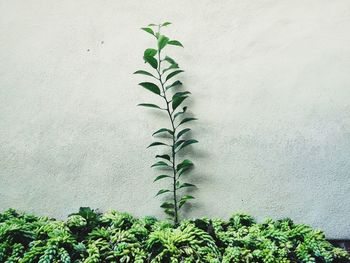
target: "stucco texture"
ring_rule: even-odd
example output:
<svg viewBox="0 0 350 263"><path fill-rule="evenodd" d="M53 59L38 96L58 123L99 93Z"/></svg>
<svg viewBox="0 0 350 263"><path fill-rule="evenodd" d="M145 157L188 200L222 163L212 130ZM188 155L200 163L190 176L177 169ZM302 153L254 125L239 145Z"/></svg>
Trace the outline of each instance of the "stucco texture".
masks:
<svg viewBox="0 0 350 263"><path fill-rule="evenodd" d="M151 183L157 173L149 168L160 149L144 149L152 141L151 132L167 124L167 119L155 111L138 108L135 104L153 101L154 96L136 84L146 79L131 73L146 66L142 61L143 50L153 45L152 37L138 29L151 22L170 21L174 24L165 31L170 37L180 40L186 48L169 48L169 54L175 58L186 72L179 78L194 95L187 105L199 120L193 125L193 136L201 142L188 150L197 166L188 180L197 183L198 188L193 194L198 198L183 216L190 217L206 216L227 218L236 211L251 213L259 219L290 217L297 223L306 223L324 230L329 238L350 238L350 33L350 0L323 0L291 1L287 0L253 1L242 0L224 1L152 0L148 1L90 0L0 0L0 211L10 207L30 212L62 218L75 211L81 206L126 211L138 216L153 215L163 218L159 200L153 196L163 183Z"/></svg>

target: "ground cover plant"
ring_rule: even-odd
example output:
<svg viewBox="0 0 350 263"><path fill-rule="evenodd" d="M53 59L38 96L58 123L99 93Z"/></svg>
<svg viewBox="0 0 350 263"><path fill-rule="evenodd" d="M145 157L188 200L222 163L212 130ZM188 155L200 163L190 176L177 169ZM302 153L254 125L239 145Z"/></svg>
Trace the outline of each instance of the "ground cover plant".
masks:
<svg viewBox="0 0 350 263"><path fill-rule="evenodd" d="M235 214L228 220L203 218L194 220L184 220L176 226L168 221L160 221L152 217L146 217L142 219L135 218L129 214L113 211L102 214L89 208L80 208L78 213L70 215L66 221L62 221L21 213L11 209L0 214L0 262L10 263L15 262L23 263L36 262L42 263L57 262L67 263L72 262L78 263L113 262L162 262L166 263L193 262L240 262L244 263L263 262L275 263L300 262L350 262L350 257L344 250L335 247L325 240L324 234L305 225L295 224L289 219L274 221L269 219L262 223L257 223L252 217L242 214Z"/></svg>

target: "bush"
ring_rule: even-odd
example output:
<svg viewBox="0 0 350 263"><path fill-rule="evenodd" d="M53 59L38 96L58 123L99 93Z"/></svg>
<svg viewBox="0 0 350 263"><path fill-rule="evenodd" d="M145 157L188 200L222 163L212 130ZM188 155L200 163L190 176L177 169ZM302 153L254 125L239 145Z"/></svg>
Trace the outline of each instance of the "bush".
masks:
<svg viewBox="0 0 350 263"><path fill-rule="evenodd" d="M22 263L31 262L47 263L52 262L82 262L86 263L105 262L169 262L173 263L180 262L269 262L273 263L296 262L350 262L350 257L344 250L334 247L326 240L323 233L308 226L295 224L289 219L274 221L269 219L260 224L248 215L236 214L227 221L216 219L212 220L208 219L184 220L176 227L166 221L159 221L152 217L137 219L128 214L114 211L103 214L97 212L89 208L81 208L79 212L69 216L66 222L20 213L12 209L6 211L0 215L0 262L18 262Z"/></svg>

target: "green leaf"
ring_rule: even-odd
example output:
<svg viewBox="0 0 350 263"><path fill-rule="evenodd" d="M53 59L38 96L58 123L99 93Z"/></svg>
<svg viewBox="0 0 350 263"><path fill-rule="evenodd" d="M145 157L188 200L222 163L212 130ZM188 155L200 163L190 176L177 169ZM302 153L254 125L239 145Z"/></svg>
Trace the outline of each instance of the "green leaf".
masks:
<svg viewBox="0 0 350 263"><path fill-rule="evenodd" d="M188 146L189 145L196 143L198 143L198 141L193 139L189 140L186 140L183 144L182 143L179 149L177 150L179 151L184 148Z"/></svg>
<svg viewBox="0 0 350 263"><path fill-rule="evenodd" d="M164 167L173 168L167 164L167 163L163 161L159 161L157 162L151 166L152 168L155 167Z"/></svg>
<svg viewBox="0 0 350 263"><path fill-rule="evenodd" d="M154 57L157 53L158 51L157 50L152 48L149 48L145 50L144 53L144 57Z"/></svg>
<svg viewBox="0 0 350 263"><path fill-rule="evenodd" d="M160 35L158 39L158 47L159 51L163 49L167 44L169 40L169 38L163 35Z"/></svg>
<svg viewBox="0 0 350 263"><path fill-rule="evenodd" d="M187 98L189 97L187 96L175 96L174 98L173 96L172 103L172 108L174 112L178 106Z"/></svg>
<svg viewBox="0 0 350 263"><path fill-rule="evenodd" d="M177 165L177 171L179 171L184 168L192 167L194 165L191 160L185 159L187 160L183 160L180 164Z"/></svg>
<svg viewBox="0 0 350 263"><path fill-rule="evenodd" d="M170 161L170 156L166 154L162 155L156 155L156 158L160 158L165 159L169 161Z"/></svg>
<svg viewBox="0 0 350 263"><path fill-rule="evenodd" d="M161 191L160 189L156 195L156 196L166 193L171 191L167 189L166 189L161 189Z"/></svg>
<svg viewBox="0 0 350 263"><path fill-rule="evenodd" d="M174 111L188 96L184 96L191 93L187 91L184 92L178 92L173 95L172 100L172 107Z"/></svg>
<svg viewBox="0 0 350 263"><path fill-rule="evenodd" d="M167 42L169 43L167 44L171 45L183 47L182 43L176 40L171 40Z"/></svg>
<svg viewBox="0 0 350 263"><path fill-rule="evenodd" d="M179 185L177 189L179 189L189 187L197 187L193 184L187 183L183 183Z"/></svg>
<svg viewBox="0 0 350 263"><path fill-rule="evenodd" d="M163 59L166 61L171 64L177 64L175 61L175 60L168 56L167 56Z"/></svg>
<svg viewBox="0 0 350 263"><path fill-rule="evenodd" d="M166 146L170 146L166 144L161 142L154 142L150 144L147 148L155 146L163 145Z"/></svg>
<svg viewBox="0 0 350 263"><path fill-rule="evenodd" d="M158 95L160 95L160 91L159 87L155 84L150 82L141 82L143 83L139 83L139 85L154 93Z"/></svg>
<svg viewBox="0 0 350 263"><path fill-rule="evenodd" d="M166 22L161 25L163 27L167 26L171 24L171 22Z"/></svg>
<svg viewBox="0 0 350 263"><path fill-rule="evenodd" d="M175 149L181 145L181 144L185 142L185 140L181 140L177 141L174 145L174 149Z"/></svg>
<svg viewBox="0 0 350 263"><path fill-rule="evenodd" d="M170 70L174 69L178 69L179 68L178 64L171 64L168 68L164 69L163 72L164 73Z"/></svg>
<svg viewBox="0 0 350 263"><path fill-rule="evenodd" d="M149 63L154 69L157 69L158 68L158 64L157 60L153 57L148 57L143 59L145 59L145 62Z"/></svg>
<svg viewBox="0 0 350 263"><path fill-rule="evenodd" d="M136 71L132 74L141 74L149 76L156 78L154 75L146 71L142 70L137 70L139 71Z"/></svg>
<svg viewBox="0 0 350 263"><path fill-rule="evenodd" d="M157 69L158 67L158 61L153 57L157 54L157 50L155 49L148 48L150 49L146 49L144 53L144 57L143 57L145 61L146 62L150 64L154 69Z"/></svg>
<svg viewBox="0 0 350 263"><path fill-rule="evenodd" d="M182 85L182 84L183 83L178 80L176 81L170 85L166 87L166 90L169 90L170 88Z"/></svg>
<svg viewBox="0 0 350 263"><path fill-rule="evenodd" d="M153 136L160 133L166 132L170 134L171 135L173 135L173 131L169 129L165 128L162 128L158 130L151 135Z"/></svg>
<svg viewBox="0 0 350 263"><path fill-rule="evenodd" d="M189 195L185 195L179 200L181 201L182 200L186 200L195 199L193 196Z"/></svg>
<svg viewBox="0 0 350 263"><path fill-rule="evenodd" d="M165 202L159 207L170 209L170 208L174 208L174 204L170 202Z"/></svg>
<svg viewBox="0 0 350 263"><path fill-rule="evenodd" d="M189 117L191 118L185 118L177 125L179 126L187 122L197 120L197 118Z"/></svg>
<svg viewBox="0 0 350 263"><path fill-rule="evenodd" d="M180 73L185 72L182 70L178 70L171 72L168 76L167 74L166 81L167 81L171 78L175 76Z"/></svg>
<svg viewBox="0 0 350 263"><path fill-rule="evenodd" d="M177 139L178 139L183 135L191 130L190 128L186 128L182 130L177 134Z"/></svg>
<svg viewBox="0 0 350 263"><path fill-rule="evenodd" d="M161 108L157 105L149 103L143 103L139 104L136 106L140 106L154 108L163 110L165 110Z"/></svg>
<svg viewBox="0 0 350 263"><path fill-rule="evenodd" d="M193 196L189 195L186 195L182 197L179 202L179 208L181 208L188 200L195 199Z"/></svg>
<svg viewBox="0 0 350 263"><path fill-rule="evenodd" d="M152 23L147 26L159 26L157 25Z"/></svg>
<svg viewBox="0 0 350 263"><path fill-rule="evenodd" d="M183 174L189 170L192 166L189 166L182 168L179 174L178 175L179 179L182 175Z"/></svg>
<svg viewBox="0 0 350 263"><path fill-rule="evenodd" d="M187 111L187 106L185 106L184 108L183 106L183 111L181 112L176 113L174 116L174 120L179 116L183 114Z"/></svg>
<svg viewBox="0 0 350 263"><path fill-rule="evenodd" d="M175 97L181 97L192 93L188 91L184 91L186 92L178 92L173 95L173 99Z"/></svg>
<svg viewBox="0 0 350 263"><path fill-rule="evenodd" d="M164 211L166 214L172 216L170 217L174 217L175 213L174 210L170 209L165 209Z"/></svg>
<svg viewBox="0 0 350 263"><path fill-rule="evenodd" d="M167 178L173 178L171 176L167 175L160 175L156 177L154 181L155 182L162 179Z"/></svg>
<svg viewBox="0 0 350 263"><path fill-rule="evenodd" d="M145 27L140 29L142 29L142 30L154 36L155 36L155 33L154 32L151 28Z"/></svg>

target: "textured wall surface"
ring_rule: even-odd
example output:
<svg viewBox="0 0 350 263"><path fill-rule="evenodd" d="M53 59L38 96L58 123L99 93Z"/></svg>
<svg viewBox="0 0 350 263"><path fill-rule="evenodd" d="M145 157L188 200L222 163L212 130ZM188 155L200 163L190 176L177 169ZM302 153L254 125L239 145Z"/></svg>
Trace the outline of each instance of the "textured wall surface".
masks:
<svg viewBox="0 0 350 263"><path fill-rule="evenodd" d="M153 95L136 85L145 78L131 75L133 71L143 67L142 58L143 50L153 44L152 39L138 28L151 22L171 21L174 25L165 32L184 43L185 49L171 48L169 51L186 71L180 78L194 95L189 104L199 121L194 125L194 135L200 142L193 150L196 167L190 180L195 180L200 188L193 194L198 198L186 216L192 217L205 215L227 217L236 210L251 213L260 220L266 217L280 218L289 216L297 222L304 222L325 230L328 237L350 239L350 1L346 0L203 1L67 0L0 0L0 210L12 207L31 212L63 218L81 206L128 211L138 216L147 215L162 216L158 199L152 197L160 186L152 183L155 173L150 169L156 149L146 151L145 147L152 141L151 132L166 124L166 119L149 110L137 108L136 103L152 101Z"/></svg>

